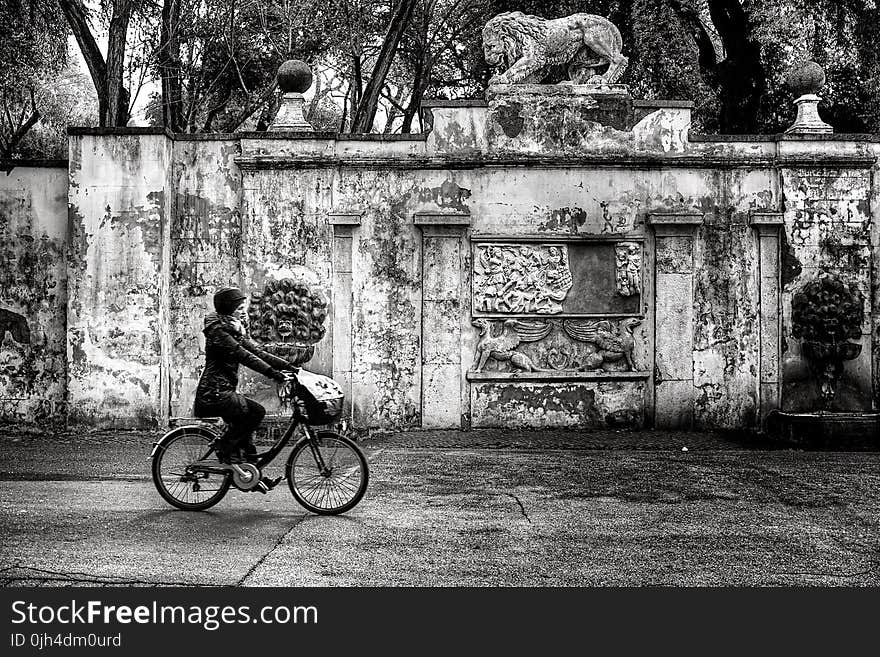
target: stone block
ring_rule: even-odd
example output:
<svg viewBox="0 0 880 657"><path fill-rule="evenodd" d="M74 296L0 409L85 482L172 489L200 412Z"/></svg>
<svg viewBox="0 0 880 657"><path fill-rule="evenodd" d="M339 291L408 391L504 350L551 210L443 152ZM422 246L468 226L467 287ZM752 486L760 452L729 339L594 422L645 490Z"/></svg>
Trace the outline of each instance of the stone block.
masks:
<svg viewBox="0 0 880 657"><path fill-rule="evenodd" d="M694 238L690 236L665 236L656 238L656 269L658 273L677 274L691 273L693 269Z"/></svg>
<svg viewBox="0 0 880 657"><path fill-rule="evenodd" d="M460 298L461 290L461 269L462 245L459 237L424 237L423 242L423 296L425 300L437 301L456 300Z"/></svg>
<svg viewBox="0 0 880 657"><path fill-rule="evenodd" d="M760 320L761 334L761 348L760 377L761 381L777 381L779 377L779 360L780 330L778 305L765 303L762 297Z"/></svg>
<svg viewBox="0 0 880 657"><path fill-rule="evenodd" d="M471 418L473 428L503 427L570 428L593 428L621 422L621 418L627 418L627 422L640 423L644 404L645 383L641 381L619 382L498 382L472 383L471 388Z"/></svg>
<svg viewBox="0 0 880 657"><path fill-rule="evenodd" d="M682 429L687 430L692 428L694 415L694 389L692 381L664 380L655 387L655 419L654 423L656 429Z"/></svg>
<svg viewBox="0 0 880 657"><path fill-rule="evenodd" d="M693 282L690 274L658 274L656 283L655 334L656 363L661 379L693 379Z"/></svg>
<svg viewBox="0 0 880 657"><path fill-rule="evenodd" d="M351 275L352 270L352 246L353 240L350 233L337 234L333 237L332 248L332 264L334 273Z"/></svg>
<svg viewBox="0 0 880 657"><path fill-rule="evenodd" d="M462 412L461 395L461 370L459 364L431 364L425 363L422 369L422 428L440 429L445 428L460 428Z"/></svg>
<svg viewBox="0 0 880 657"><path fill-rule="evenodd" d="M423 324L425 328L423 332L423 363L458 363L461 359L461 309L459 300L449 301L425 301L423 307Z"/></svg>
<svg viewBox="0 0 880 657"><path fill-rule="evenodd" d="M780 408L780 386L778 381L774 382L762 382L760 385L760 411L759 420L763 423L768 413L773 410Z"/></svg>

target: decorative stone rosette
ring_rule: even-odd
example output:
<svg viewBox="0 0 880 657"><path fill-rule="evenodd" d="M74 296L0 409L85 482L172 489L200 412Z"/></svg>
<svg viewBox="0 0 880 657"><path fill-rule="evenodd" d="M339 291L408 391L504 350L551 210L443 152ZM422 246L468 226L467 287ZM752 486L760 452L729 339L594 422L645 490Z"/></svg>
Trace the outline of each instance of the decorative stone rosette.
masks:
<svg viewBox="0 0 880 657"><path fill-rule="evenodd" d="M324 337L326 330L324 325L328 310L328 302L323 292L315 286L290 278L275 281L269 281L261 292L252 293L248 312L249 318L249 331L252 337L260 341L265 349L275 355L288 360L294 365L300 365L310 360L314 353L314 345Z"/></svg>

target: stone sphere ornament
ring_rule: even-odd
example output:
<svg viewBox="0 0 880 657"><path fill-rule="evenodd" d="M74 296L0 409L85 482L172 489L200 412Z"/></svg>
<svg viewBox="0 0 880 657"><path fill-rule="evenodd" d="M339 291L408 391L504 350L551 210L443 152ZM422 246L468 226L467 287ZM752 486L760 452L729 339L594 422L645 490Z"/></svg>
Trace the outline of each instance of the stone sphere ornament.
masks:
<svg viewBox="0 0 880 657"><path fill-rule="evenodd" d="M786 85L797 97L809 94L817 94L825 84L826 79L824 70L819 64L813 61L808 61L800 66L794 68L788 75L786 81Z"/></svg>
<svg viewBox="0 0 880 657"><path fill-rule="evenodd" d="M277 74L279 87L283 93L304 93L311 87L313 80L313 76L310 67L304 62L300 60L286 60L280 66Z"/></svg>
<svg viewBox="0 0 880 657"><path fill-rule="evenodd" d="M823 121L818 112L818 104L822 100L817 94L825 83L825 73L821 66L815 62L809 61L789 72L786 83L789 88L796 96L797 116L794 123L785 132L789 135L824 135L833 133L833 127Z"/></svg>
<svg viewBox="0 0 880 657"><path fill-rule="evenodd" d="M304 110L304 94L311 86L313 77L310 67L304 62L300 60L287 60L279 67L277 75L279 88L281 92L281 105L272 123L269 127L269 131L288 132L298 132L309 131L313 129L310 123L305 119Z"/></svg>

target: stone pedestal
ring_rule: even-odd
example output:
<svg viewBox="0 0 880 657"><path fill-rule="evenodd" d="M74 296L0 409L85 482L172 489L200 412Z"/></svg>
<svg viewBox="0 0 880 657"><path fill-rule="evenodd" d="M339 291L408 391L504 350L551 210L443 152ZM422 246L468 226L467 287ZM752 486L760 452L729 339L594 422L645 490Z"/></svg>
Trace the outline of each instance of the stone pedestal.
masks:
<svg viewBox="0 0 880 657"><path fill-rule="evenodd" d="M829 134L833 133L833 127L821 120L818 111L818 103L822 100L817 94L804 94L795 101L798 109L795 122L791 127L786 130L786 134Z"/></svg>
<svg viewBox="0 0 880 657"><path fill-rule="evenodd" d="M490 150L543 153L554 155L581 152L587 150L627 150L633 136L629 131L633 124L633 101L625 85L522 85L493 85L488 88L487 139Z"/></svg>
<svg viewBox="0 0 880 657"><path fill-rule="evenodd" d="M283 93L282 102L278 112L269 129L271 131L282 131L286 132L297 131L312 131L313 127L304 117L304 97L302 93L292 92Z"/></svg>

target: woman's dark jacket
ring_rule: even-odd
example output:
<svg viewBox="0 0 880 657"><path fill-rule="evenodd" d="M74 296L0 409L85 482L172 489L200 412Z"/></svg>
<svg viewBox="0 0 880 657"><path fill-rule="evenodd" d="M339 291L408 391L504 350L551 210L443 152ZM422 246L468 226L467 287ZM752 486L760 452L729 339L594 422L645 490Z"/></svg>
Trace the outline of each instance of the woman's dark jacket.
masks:
<svg viewBox="0 0 880 657"><path fill-rule="evenodd" d="M211 313L206 316L203 332L205 336L205 365L196 392L196 400L208 401L218 394L235 392L238 384L238 369L240 364L276 380L284 380L281 370L294 368L290 363L261 349L256 343L238 332L230 317L216 313Z"/></svg>

